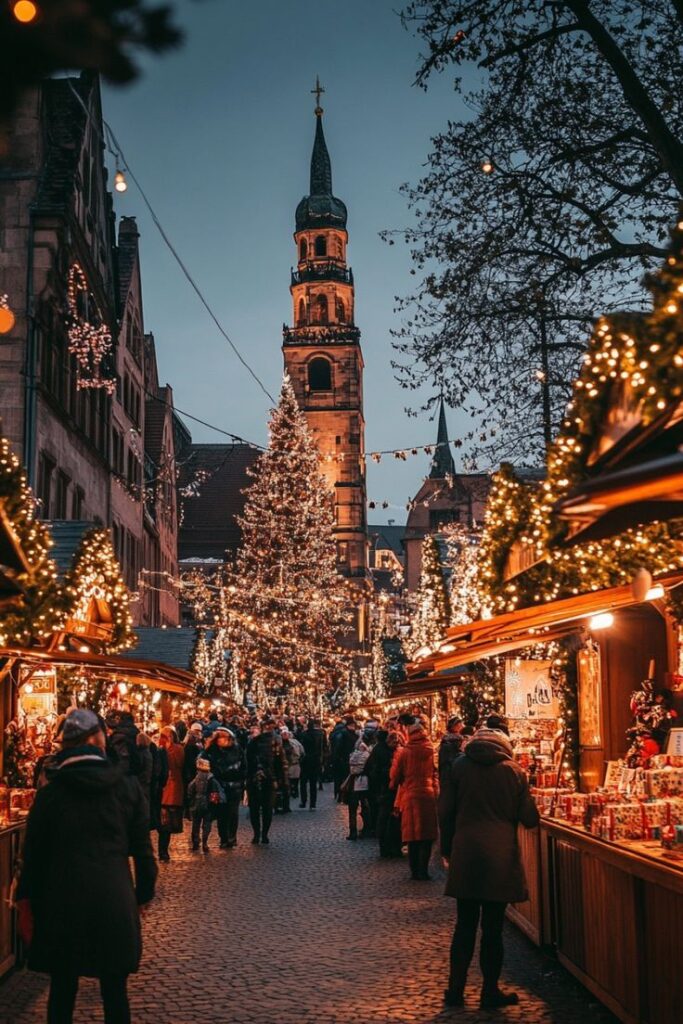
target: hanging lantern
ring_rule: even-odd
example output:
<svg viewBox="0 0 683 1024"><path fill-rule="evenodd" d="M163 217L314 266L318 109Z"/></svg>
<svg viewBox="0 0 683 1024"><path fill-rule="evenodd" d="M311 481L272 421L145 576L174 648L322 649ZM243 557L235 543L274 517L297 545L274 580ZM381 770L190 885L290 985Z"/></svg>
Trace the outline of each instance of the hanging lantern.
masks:
<svg viewBox="0 0 683 1024"><path fill-rule="evenodd" d="M9 306L8 297L6 294L0 294L0 334L7 334L11 332L14 327L16 320L15 316Z"/></svg>

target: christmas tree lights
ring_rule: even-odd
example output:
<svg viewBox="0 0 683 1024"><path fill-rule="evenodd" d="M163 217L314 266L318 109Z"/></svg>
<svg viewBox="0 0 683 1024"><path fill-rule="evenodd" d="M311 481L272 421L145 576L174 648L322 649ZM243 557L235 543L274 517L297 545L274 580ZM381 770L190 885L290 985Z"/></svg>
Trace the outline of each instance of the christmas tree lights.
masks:
<svg viewBox="0 0 683 1024"><path fill-rule="evenodd" d="M138 642L133 630L129 604L129 594L121 575L121 570L112 546L109 529L94 528L84 536L74 556L72 566L65 579L64 588L70 618L86 623L101 601L106 608L106 616L111 616L112 634L106 645L105 653L113 653L133 647Z"/></svg>
<svg viewBox="0 0 683 1024"><path fill-rule="evenodd" d="M409 653L414 657L419 656L420 651L432 651L441 640L450 622L450 605L447 587L442 567L438 541L434 535L427 535L423 541L421 573L409 643Z"/></svg>

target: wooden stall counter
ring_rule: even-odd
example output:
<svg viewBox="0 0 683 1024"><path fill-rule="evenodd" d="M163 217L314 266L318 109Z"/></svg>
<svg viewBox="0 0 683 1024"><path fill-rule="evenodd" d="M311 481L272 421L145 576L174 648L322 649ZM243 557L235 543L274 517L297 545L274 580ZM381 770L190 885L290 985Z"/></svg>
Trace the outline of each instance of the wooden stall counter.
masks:
<svg viewBox="0 0 683 1024"><path fill-rule="evenodd" d="M545 817L540 824L541 847L548 859L548 870L543 871L543 888L547 889L551 934L561 962L625 1024L679 1024L683 1019L683 975L678 968L683 940L683 850L667 851L654 843L603 840L569 824Z"/></svg>

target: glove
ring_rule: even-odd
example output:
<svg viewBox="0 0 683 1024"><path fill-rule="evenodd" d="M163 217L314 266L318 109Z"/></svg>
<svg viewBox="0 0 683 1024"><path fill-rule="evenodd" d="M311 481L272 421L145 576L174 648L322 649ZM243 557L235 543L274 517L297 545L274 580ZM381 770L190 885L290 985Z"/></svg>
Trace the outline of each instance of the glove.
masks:
<svg viewBox="0 0 683 1024"><path fill-rule="evenodd" d="M34 920L30 900L28 899L18 900L16 905L17 921L17 929L20 939L27 947L31 945L34 931Z"/></svg>

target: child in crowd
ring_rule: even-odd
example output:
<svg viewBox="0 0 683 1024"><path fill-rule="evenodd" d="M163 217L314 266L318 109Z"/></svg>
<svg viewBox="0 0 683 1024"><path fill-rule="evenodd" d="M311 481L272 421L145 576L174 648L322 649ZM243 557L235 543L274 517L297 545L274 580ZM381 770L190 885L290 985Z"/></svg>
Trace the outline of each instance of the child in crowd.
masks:
<svg viewBox="0 0 683 1024"><path fill-rule="evenodd" d="M200 831L203 852L208 852L208 840L211 830L217 804L225 801L225 796L218 782L213 776L209 761L200 756L196 760L196 774L188 786L188 804L191 820L191 848L193 852L199 851Z"/></svg>

